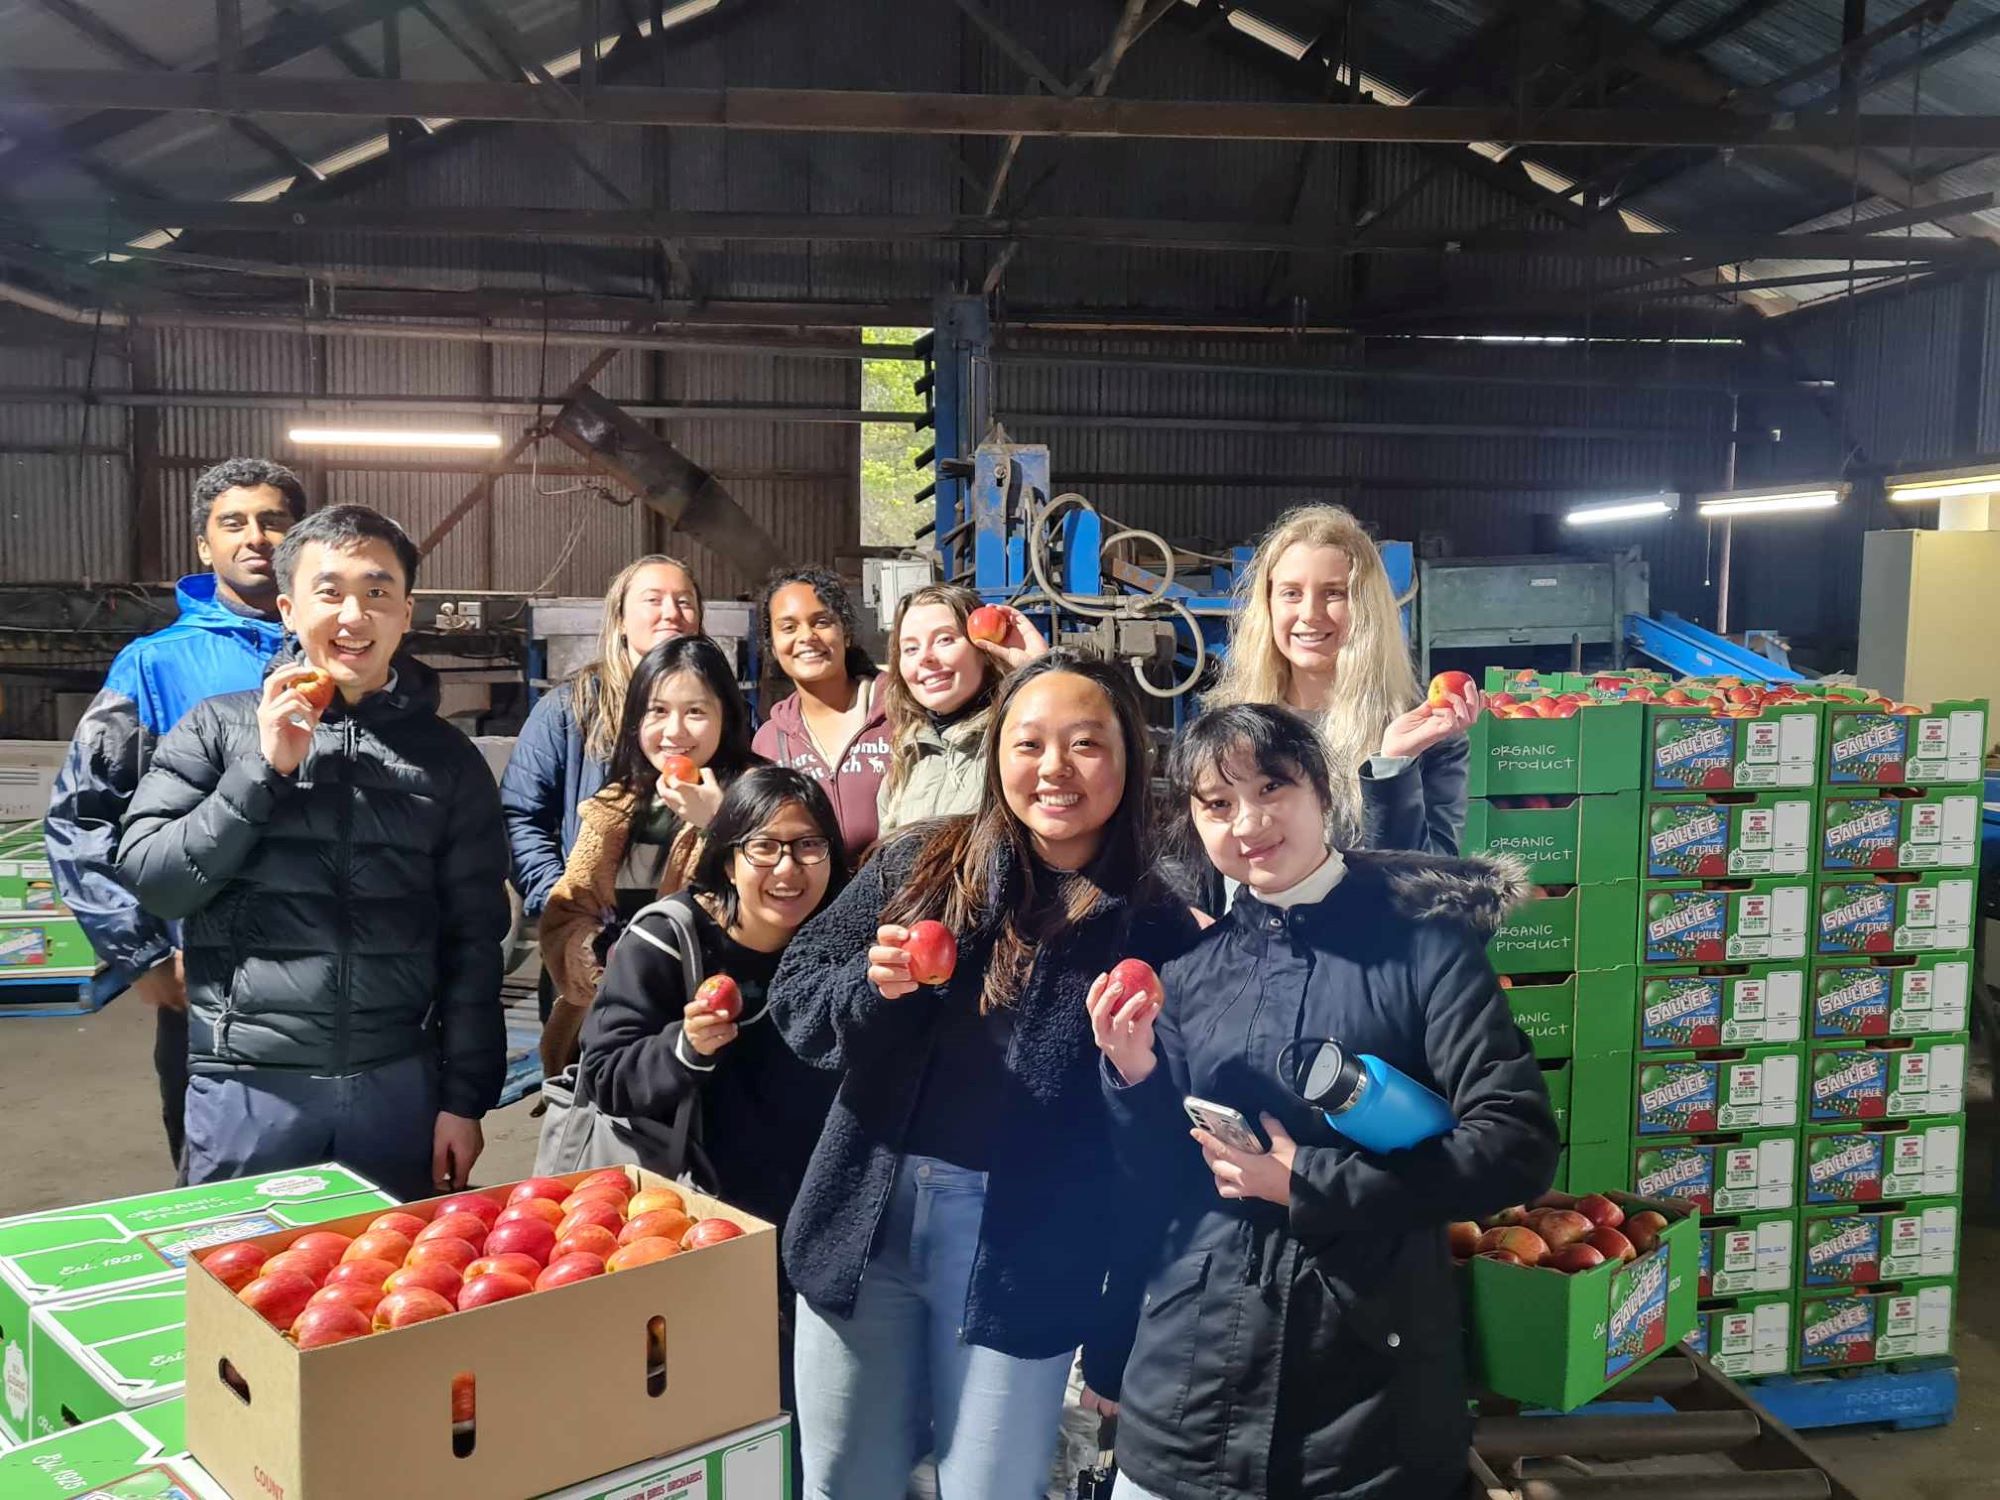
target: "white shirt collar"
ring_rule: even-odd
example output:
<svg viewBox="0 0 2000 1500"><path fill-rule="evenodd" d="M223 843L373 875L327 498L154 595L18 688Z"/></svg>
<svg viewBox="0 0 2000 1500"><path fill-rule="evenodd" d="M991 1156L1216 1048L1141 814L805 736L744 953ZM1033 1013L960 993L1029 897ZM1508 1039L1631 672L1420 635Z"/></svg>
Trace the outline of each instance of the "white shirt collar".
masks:
<svg viewBox="0 0 2000 1500"><path fill-rule="evenodd" d="M1346 863L1338 850L1328 850L1326 859L1308 875L1286 889L1268 894L1250 892L1263 905L1281 910L1315 903L1325 898L1344 878Z"/></svg>

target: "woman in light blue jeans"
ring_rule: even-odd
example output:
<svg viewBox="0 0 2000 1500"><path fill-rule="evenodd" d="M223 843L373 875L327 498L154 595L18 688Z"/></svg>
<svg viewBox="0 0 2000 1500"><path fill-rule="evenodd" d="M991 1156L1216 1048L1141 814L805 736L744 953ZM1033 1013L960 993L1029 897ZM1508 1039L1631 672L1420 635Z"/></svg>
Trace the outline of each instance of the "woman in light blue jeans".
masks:
<svg viewBox="0 0 2000 1500"><path fill-rule="evenodd" d="M978 814L919 826L891 840L793 941L770 990L772 1013L792 1049L809 1062L843 1072L841 1087L784 1232L784 1264L800 1295L795 1359L805 1496L815 1500L897 1500L921 1454L936 1453L940 1500L1036 1500L1045 1489L1073 1353L1083 1345L1086 1381L1114 1392L1125 1350L1106 1322L1105 1279L1134 1215L1113 1154L1085 999L1093 981L1126 956L1159 963L1194 939L1194 920L1154 874L1145 814L1146 742L1142 713L1125 669L1058 650L1019 670L1003 687L984 741L985 786ZM956 967L943 979L904 948L919 922L941 922L957 937Z"/></svg>

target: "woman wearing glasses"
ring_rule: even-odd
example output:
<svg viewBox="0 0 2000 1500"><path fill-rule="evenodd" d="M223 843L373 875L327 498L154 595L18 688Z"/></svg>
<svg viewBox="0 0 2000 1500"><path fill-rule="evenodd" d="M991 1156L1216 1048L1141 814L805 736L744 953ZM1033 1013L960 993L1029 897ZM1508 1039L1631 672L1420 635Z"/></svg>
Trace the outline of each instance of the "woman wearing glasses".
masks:
<svg viewBox="0 0 2000 1500"><path fill-rule="evenodd" d="M709 825L687 889L701 946L701 973L730 976L742 994L742 1012L732 1020L710 1013L687 994L676 929L664 913L641 912L615 946L583 1031L579 1091L612 1116L668 1122L692 1095L696 1174L703 1188L773 1223L784 1223L835 1095L839 1077L798 1060L770 1020L766 991L792 934L845 884L848 868L837 818L818 782L795 770L760 765L733 781ZM790 1287L781 1285L781 1376L785 1409L793 1410Z"/></svg>

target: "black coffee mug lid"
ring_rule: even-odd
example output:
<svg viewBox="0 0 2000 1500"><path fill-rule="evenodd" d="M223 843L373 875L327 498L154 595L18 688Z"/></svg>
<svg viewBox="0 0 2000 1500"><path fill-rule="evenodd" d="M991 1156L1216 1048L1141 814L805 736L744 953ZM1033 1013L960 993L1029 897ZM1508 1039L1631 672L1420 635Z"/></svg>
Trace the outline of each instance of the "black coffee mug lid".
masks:
<svg viewBox="0 0 2000 1500"><path fill-rule="evenodd" d="M1337 1113L1349 1105L1365 1083L1365 1074L1358 1060L1335 1041L1324 1038L1298 1038L1289 1043L1280 1054L1278 1072L1286 1087L1305 1102L1325 1112Z"/></svg>

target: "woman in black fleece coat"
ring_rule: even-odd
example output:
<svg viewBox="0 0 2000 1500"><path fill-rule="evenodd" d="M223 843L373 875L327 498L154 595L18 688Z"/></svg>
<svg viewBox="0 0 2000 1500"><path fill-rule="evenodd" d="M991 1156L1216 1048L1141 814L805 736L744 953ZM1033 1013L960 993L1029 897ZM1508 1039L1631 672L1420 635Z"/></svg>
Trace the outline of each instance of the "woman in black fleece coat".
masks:
<svg viewBox="0 0 2000 1500"><path fill-rule="evenodd" d="M1004 685L987 734L981 812L918 827L884 848L788 950L772 990L773 1014L800 1056L845 1076L785 1233L784 1261L801 1298L797 1358L805 1495L826 1500L880 1500L900 1494L928 1436L938 1457L940 1493L954 1500L1029 1500L1045 1483L1072 1353L1083 1345L1086 1378L1114 1379L1123 1347L1104 1343L1105 1285L1126 1195L1112 1155L1084 998L1092 980L1129 955L1159 963L1193 939L1193 918L1154 876L1145 816L1146 738L1128 674L1095 658L1059 650L1020 670ZM941 919L958 937L957 969L943 985L918 989L902 942L919 919Z"/></svg>
<svg viewBox="0 0 2000 1500"><path fill-rule="evenodd" d="M1487 935L1525 886L1519 867L1496 861L1337 851L1325 839L1331 797L1326 756L1312 728L1271 705L1235 705L1198 719L1176 746L1171 778L1210 857L1244 887L1228 914L1163 971L1164 1003L1099 985L1091 1002L1122 1157L1164 1212L1120 1397L1118 1500L1449 1500L1464 1495L1470 1429L1458 1310L1444 1227L1538 1195L1552 1178L1559 1146L1544 1083L1482 951ZM1352 1144L1282 1081L1290 1044L1326 1038L1383 1060L1448 1099L1456 1124L1441 1136L1395 1152L1375 1153ZM1260 1120L1270 1149L1245 1153L1187 1125L1180 1104L1191 1093Z"/></svg>

